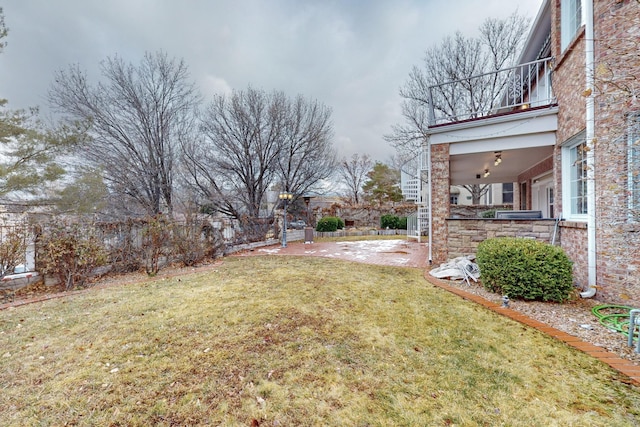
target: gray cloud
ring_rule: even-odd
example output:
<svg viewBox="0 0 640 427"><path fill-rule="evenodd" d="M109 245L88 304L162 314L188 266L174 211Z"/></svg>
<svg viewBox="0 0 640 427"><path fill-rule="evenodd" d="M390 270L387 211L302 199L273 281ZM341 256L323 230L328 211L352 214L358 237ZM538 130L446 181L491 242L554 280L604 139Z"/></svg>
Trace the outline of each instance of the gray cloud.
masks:
<svg viewBox="0 0 640 427"><path fill-rule="evenodd" d="M335 140L340 156L349 156L354 152L366 153L379 160L385 160L394 152L383 139L393 123L401 122L399 88L404 83L412 66L421 63L425 49L455 31L472 32L489 16L504 17L518 8L521 14L534 17L542 0L486 0L482 2L471 0L438 1L434 0L341 0L111 0L107 1L71 0L9 0L3 7L9 29L8 46L0 56L0 97L8 99L12 108L42 105L55 71L77 63L96 81L101 60L116 54L136 64L147 51L163 50L171 56L184 59L206 99L213 93L245 88L249 85L267 90L282 90L292 96L300 94L317 99L333 109Z"/></svg>

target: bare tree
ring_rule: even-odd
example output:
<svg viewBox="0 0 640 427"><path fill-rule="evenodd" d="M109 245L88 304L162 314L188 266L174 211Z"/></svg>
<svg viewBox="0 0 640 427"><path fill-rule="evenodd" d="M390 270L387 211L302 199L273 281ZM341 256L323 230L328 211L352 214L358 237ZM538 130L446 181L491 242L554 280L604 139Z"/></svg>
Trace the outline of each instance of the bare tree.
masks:
<svg viewBox="0 0 640 427"><path fill-rule="evenodd" d="M1 41L3 39L8 35L8 29L5 24L4 17L3 9L0 7L0 52L3 52L2 51L7 44L6 41Z"/></svg>
<svg viewBox="0 0 640 427"><path fill-rule="evenodd" d="M231 96L217 95L209 106L203 118L204 139L186 144L184 151L187 180L215 210L239 219L243 217L257 218L267 209L270 214L274 206L267 207L266 192L274 185L300 196L332 173L335 155L330 140L331 135L330 110L316 102L311 102L299 97L292 101L281 92L266 93L249 87L246 91L235 91Z"/></svg>
<svg viewBox="0 0 640 427"><path fill-rule="evenodd" d="M282 189L292 193L296 199L311 191L323 180L332 175L336 167L336 156L332 141L331 110L318 102L309 100L299 95L293 100L287 100L287 113L283 135L282 145L279 150L278 163L278 176Z"/></svg>
<svg viewBox="0 0 640 427"><path fill-rule="evenodd" d="M521 47L524 42L529 24L529 19L515 13L504 19L488 18L480 27L478 37L468 37L459 32L454 35L444 38L440 45L434 46L426 50L422 67L413 67L405 84L400 90L400 94L404 99L402 108L405 124L393 126L392 133L385 138L398 150L401 157L419 152L429 125L429 106L454 122L463 111L474 111L477 117L487 113L497 106L506 89L508 82L507 75L503 76L493 72L515 63ZM442 85L447 82L456 82L456 85Z"/></svg>
<svg viewBox="0 0 640 427"><path fill-rule="evenodd" d="M362 187L368 178L368 174L374 165L369 155L364 154L362 156L355 152L350 159L343 158L339 165L338 172L342 182L347 187L348 197L353 203L358 204L362 201Z"/></svg>
<svg viewBox="0 0 640 427"><path fill-rule="evenodd" d="M203 138L196 141L186 141L184 148L186 178L215 210L239 219L244 215L254 218L260 217L260 210L269 186L274 181L282 133L286 123L286 99L282 93L268 93L250 88L245 91L234 91L231 96L216 95L204 114L202 124Z"/></svg>
<svg viewBox="0 0 640 427"><path fill-rule="evenodd" d="M480 203L481 198L488 192L491 187L491 184L469 184L465 185L460 185L465 189L471 194L472 200L472 204L475 205L481 204Z"/></svg>
<svg viewBox="0 0 640 427"><path fill-rule="evenodd" d="M67 70L58 72L48 96L49 103L65 116L66 120L86 122L90 140L80 151L79 155L93 166L103 168L105 180L111 191L120 196L124 206L133 206L136 212L152 215L162 211L172 212L174 180L180 143L191 135L194 129L196 116L195 111L201 99L189 77L185 62L169 59L166 54L160 52L153 54L147 53L137 67L125 63L120 57L109 58L102 63L101 71L105 81L91 87L86 76L77 66L72 66Z"/></svg>

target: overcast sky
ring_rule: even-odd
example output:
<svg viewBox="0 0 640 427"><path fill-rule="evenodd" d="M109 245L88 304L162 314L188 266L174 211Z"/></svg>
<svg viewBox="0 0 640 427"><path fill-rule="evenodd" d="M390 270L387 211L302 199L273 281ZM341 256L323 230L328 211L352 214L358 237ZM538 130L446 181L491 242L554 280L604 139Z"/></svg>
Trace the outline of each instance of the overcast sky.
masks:
<svg viewBox="0 0 640 427"><path fill-rule="evenodd" d="M421 64L426 49L458 30L471 36L487 17L505 17L517 9L521 14L534 18L543 0L172 0L0 0L9 30L8 45L0 56L0 98L7 98L12 109L38 105L46 111L45 96L55 72L75 63L88 72L92 83L98 81L99 62L116 54L137 65L146 52L165 51L169 56L184 59L206 100L214 93L245 89L250 86L268 91L280 89L292 97L298 94L318 100L333 109L334 141L340 158L354 153L369 154L376 160L385 161L395 152L383 138L393 124L401 122L399 88L406 80L412 66Z"/></svg>

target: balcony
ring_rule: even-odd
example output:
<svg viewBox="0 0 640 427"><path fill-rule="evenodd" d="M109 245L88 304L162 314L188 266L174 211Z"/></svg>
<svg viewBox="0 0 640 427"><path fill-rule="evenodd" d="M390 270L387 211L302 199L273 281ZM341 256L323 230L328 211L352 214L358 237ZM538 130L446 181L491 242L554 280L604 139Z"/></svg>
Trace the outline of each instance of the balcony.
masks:
<svg viewBox="0 0 640 427"><path fill-rule="evenodd" d="M552 57L542 59L493 72L431 86L428 89L429 102L428 121L430 128L455 123L471 121L476 119L509 114L531 109L552 105L556 102L552 89L551 81Z"/></svg>

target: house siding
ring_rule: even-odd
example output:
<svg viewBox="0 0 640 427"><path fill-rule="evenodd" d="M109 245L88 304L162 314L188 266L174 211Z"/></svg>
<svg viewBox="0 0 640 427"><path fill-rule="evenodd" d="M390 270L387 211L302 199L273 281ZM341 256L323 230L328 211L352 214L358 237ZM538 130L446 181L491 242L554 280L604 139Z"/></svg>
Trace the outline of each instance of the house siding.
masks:
<svg viewBox="0 0 640 427"><path fill-rule="evenodd" d="M575 285L583 290L588 284L587 236L586 229L587 231L586 223L582 222L576 222L562 221L560 224L560 233L562 237L561 244L562 248L573 263L573 280Z"/></svg>
<svg viewBox="0 0 640 427"><path fill-rule="evenodd" d="M637 95L638 85L634 79L640 69L640 58L637 53L640 36L640 6L633 0L608 1L598 0L594 2L595 76L595 138L594 142L596 215L596 298L609 302L640 306L640 227L629 223L627 199L626 114L631 111L640 111L640 105L628 90ZM556 138L557 144L554 157L556 171L561 171L561 146L567 139L584 129L586 112L585 89L585 49L584 30L578 32L577 36L565 51L560 51L560 0L556 0L552 12L552 44L556 61L553 77L554 90L559 106ZM583 288L588 284L587 239L587 223L564 223L561 227L563 248L574 263L574 281ZM562 212L562 186L561 173L556 173L556 203Z"/></svg>
<svg viewBox="0 0 640 427"><path fill-rule="evenodd" d="M640 227L629 219L628 211L627 150L626 125L628 112L640 112L640 103L637 98L640 87L637 78L640 68L640 57L638 53L640 34L640 6L635 0L613 1L594 1L595 77L595 155L596 167L597 281L599 297L604 300L640 307Z"/></svg>
<svg viewBox="0 0 640 427"><path fill-rule="evenodd" d="M594 172L595 176L596 226L596 298L603 301L640 307L640 223L631 221L628 206L629 190L627 156L627 114L640 112L640 82L637 78L640 68L640 6L636 0L594 0L594 4L595 106ZM518 184L526 183L527 193L522 195L520 184L514 188L514 199L517 207L521 198L526 198L526 206L531 207L531 180L542 173L552 169L554 178L555 214L565 212L562 205L563 191L562 168L563 143L586 128L586 96L590 95L586 90L585 51L585 30L579 30L566 49L562 50L560 44L560 14L561 0L551 0L551 43L554 60L552 76L553 91L558 105L556 144L550 158L527 169L518 176ZM489 223L480 223L477 230L469 230L469 224L449 220L449 144L431 145L432 165L433 248L434 262L443 262L453 255L467 254L475 248L480 241L495 234L487 228ZM573 262L575 283L584 289L588 284L588 250L587 221L561 221L560 226L561 245Z"/></svg>

